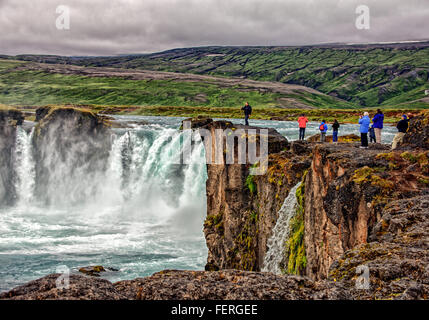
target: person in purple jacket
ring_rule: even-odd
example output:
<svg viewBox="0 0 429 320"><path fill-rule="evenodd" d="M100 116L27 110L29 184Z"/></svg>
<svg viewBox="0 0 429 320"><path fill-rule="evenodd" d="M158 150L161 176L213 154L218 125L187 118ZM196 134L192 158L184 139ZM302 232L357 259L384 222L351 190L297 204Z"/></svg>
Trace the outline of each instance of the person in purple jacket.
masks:
<svg viewBox="0 0 429 320"><path fill-rule="evenodd" d="M384 116L384 115L380 109L378 109L376 114L372 120L376 138L376 143L381 143L381 133L383 128Z"/></svg>

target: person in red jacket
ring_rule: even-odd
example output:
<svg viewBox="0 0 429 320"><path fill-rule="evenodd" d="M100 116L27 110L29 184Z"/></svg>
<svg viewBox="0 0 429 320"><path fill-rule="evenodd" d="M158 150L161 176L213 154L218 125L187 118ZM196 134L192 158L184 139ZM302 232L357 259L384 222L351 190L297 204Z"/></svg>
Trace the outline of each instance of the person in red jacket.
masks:
<svg viewBox="0 0 429 320"><path fill-rule="evenodd" d="M308 122L308 120L303 113L298 119L299 127L299 140L305 140L305 134L306 126Z"/></svg>

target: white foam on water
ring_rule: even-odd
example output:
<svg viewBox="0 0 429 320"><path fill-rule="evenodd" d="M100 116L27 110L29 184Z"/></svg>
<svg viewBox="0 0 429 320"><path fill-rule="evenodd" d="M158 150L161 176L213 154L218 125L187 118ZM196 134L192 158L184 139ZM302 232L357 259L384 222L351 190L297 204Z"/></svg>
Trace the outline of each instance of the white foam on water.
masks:
<svg viewBox="0 0 429 320"><path fill-rule="evenodd" d="M189 165L177 164L177 152L183 149L184 142L183 133L160 125L135 127L125 130L117 130L112 136L111 149L105 166L94 166L83 164L77 168L70 168L77 145L62 158L51 149L45 164L49 169L48 204L38 201L35 190L36 173L32 142L33 131L29 133L18 127L15 157L16 167L15 187L17 195L16 206L0 208L0 292L42 275L54 272L57 266L63 264L73 268L94 263L112 266L121 270L115 280L145 276L164 269L203 269L207 253L202 227L206 212L205 182L207 177L203 144L197 141Z"/></svg>

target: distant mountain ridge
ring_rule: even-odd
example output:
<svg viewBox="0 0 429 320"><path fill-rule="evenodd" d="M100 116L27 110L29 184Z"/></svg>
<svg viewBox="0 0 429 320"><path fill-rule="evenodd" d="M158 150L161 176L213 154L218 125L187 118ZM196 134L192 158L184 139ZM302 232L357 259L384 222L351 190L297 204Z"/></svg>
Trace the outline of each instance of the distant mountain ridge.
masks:
<svg viewBox="0 0 429 320"><path fill-rule="evenodd" d="M274 81L305 86L363 107L388 106L419 107L429 107L429 97L423 92L429 88L429 41L414 42L359 44L324 44L296 47L225 47L217 46L174 49L158 53L125 55L108 57L74 57L23 55L14 57L14 59L47 63L57 63L96 67L111 67L199 74L226 77L240 77L263 81Z"/></svg>

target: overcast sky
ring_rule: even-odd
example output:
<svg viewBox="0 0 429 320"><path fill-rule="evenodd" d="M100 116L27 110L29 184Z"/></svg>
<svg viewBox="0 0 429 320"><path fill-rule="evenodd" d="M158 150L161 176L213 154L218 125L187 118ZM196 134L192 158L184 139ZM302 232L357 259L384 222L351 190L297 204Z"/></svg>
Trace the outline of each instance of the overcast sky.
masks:
<svg viewBox="0 0 429 320"><path fill-rule="evenodd" d="M216 45L295 45L342 42L376 42L425 39L429 39L429 0L167 0L0 0L0 54L19 54L106 55L153 52L180 47ZM359 30L355 27L356 7L363 4L370 8L370 30ZM55 25L59 14L55 13L58 5L67 5L70 9L70 30L58 30Z"/></svg>

